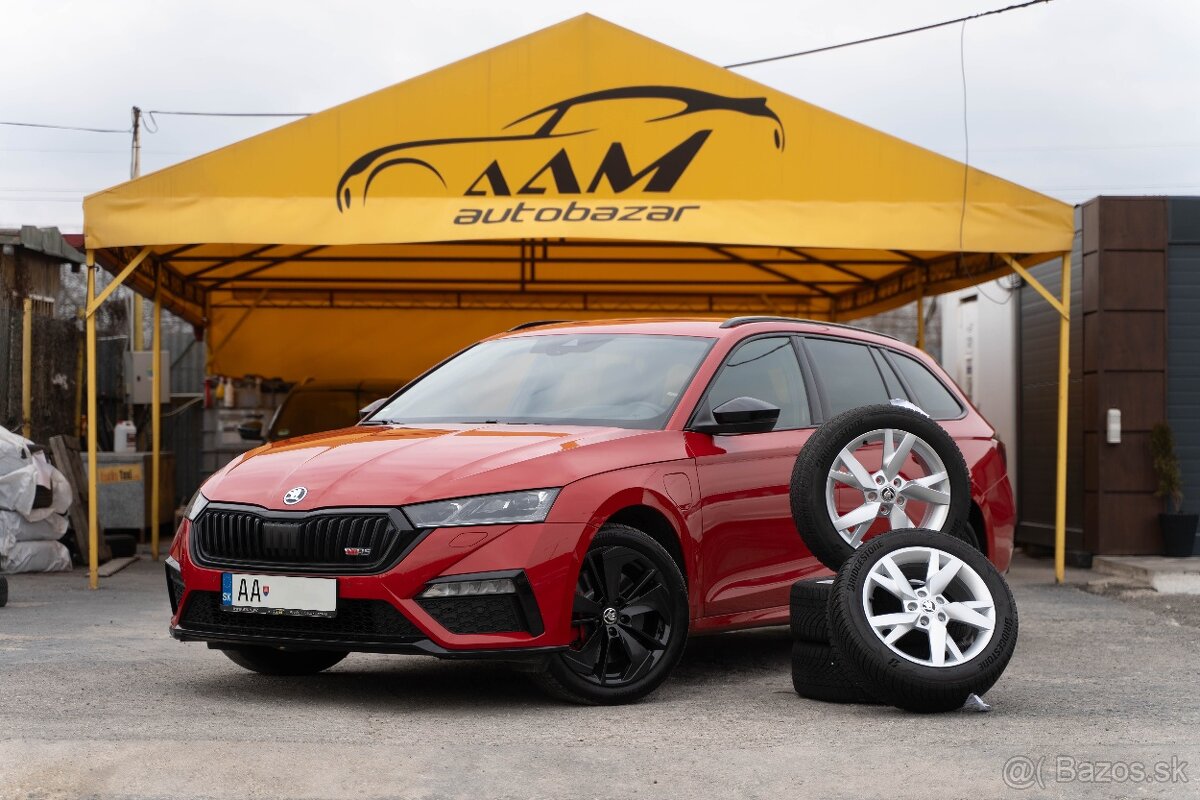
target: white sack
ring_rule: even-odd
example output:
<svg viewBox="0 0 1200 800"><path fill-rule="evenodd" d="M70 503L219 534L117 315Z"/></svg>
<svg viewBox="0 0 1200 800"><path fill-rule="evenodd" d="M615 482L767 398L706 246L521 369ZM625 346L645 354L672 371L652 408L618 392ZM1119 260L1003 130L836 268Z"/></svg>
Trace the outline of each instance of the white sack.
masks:
<svg viewBox="0 0 1200 800"><path fill-rule="evenodd" d="M22 437L0 426L0 476L30 464L31 460L28 448L30 442Z"/></svg>
<svg viewBox="0 0 1200 800"><path fill-rule="evenodd" d="M33 508L25 515L27 519L34 522L66 514L73 500L73 494L69 483L64 474L46 460L43 453L36 453L33 457L35 469L41 474L45 475L49 482L42 485L49 485L52 492L51 506L43 508Z"/></svg>
<svg viewBox="0 0 1200 800"><path fill-rule="evenodd" d="M5 474L0 474L0 509L12 510L26 516L31 512L37 486L38 473L36 467L27 458L24 466L10 471Z"/></svg>
<svg viewBox="0 0 1200 800"><path fill-rule="evenodd" d="M0 538L6 533L12 533L14 541L50 541L59 539L66 533L68 522L66 517L58 514L52 514L45 519L36 521L29 521L16 512L7 510L0 510Z"/></svg>
<svg viewBox="0 0 1200 800"><path fill-rule="evenodd" d="M6 556L0 559L0 572L12 573L27 572L46 572L69 571L72 567L70 556L66 547L59 542L51 541L27 541L14 544Z"/></svg>
<svg viewBox="0 0 1200 800"><path fill-rule="evenodd" d="M16 511L32 521L45 520L56 514L66 514L73 500L73 495L66 477L47 460L44 452L32 453L29 448L32 442L0 426L0 508ZM36 489L39 485L50 489L52 493L51 506L44 508L33 509Z"/></svg>

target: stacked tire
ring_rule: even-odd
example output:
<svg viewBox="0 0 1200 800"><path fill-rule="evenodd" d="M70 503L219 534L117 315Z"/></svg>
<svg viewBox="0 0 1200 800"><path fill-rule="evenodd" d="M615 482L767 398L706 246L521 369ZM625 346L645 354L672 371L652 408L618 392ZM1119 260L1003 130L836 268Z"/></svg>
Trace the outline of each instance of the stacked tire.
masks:
<svg viewBox="0 0 1200 800"><path fill-rule="evenodd" d="M1011 659L1017 636L1017 610L1008 584L968 536L969 474L955 442L942 428L917 410L886 404L855 409L830 420L815 432L797 459L791 486L793 517L802 538L817 558L837 575L796 582L791 591L792 672L795 691L805 698L840 703L885 703L922 714L961 708L972 694L981 695L995 684ZM920 527L911 527L910 510L918 509Z"/></svg>
<svg viewBox="0 0 1200 800"><path fill-rule="evenodd" d="M791 589L792 669L792 682L797 695L811 699L836 703L878 703L875 698L846 676L845 669L832 649L828 626L828 609L834 578L797 581Z"/></svg>

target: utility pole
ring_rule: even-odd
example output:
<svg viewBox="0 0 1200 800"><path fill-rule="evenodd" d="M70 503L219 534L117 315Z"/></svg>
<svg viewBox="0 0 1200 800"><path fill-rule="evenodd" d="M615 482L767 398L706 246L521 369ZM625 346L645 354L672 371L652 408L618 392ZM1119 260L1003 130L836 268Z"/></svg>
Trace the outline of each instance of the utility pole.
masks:
<svg viewBox="0 0 1200 800"><path fill-rule="evenodd" d="M141 117L142 111L138 106L132 106L132 140L131 163L130 178L134 179L140 176L140 150L141 146L140 141Z"/></svg>
<svg viewBox="0 0 1200 800"><path fill-rule="evenodd" d="M131 318L131 341L130 350L135 351L143 350L145 347L143 325L143 304L141 295L134 292ZM141 109L137 106L132 106L132 135L130 173L130 179L137 179L140 175L140 155Z"/></svg>
<svg viewBox="0 0 1200 800"><path fill-rule="evenodd" d="M134 290L132 300L130 336L130 350L134 352L144 350L145 346L143 324L144 310L142 296ZM130 172L130 178L135 179L140 176L141 124L142 110L136 105L132 107L132 122L131 126L132 134ZM132 402L128 409L130 419L133 418Z"/></svg>

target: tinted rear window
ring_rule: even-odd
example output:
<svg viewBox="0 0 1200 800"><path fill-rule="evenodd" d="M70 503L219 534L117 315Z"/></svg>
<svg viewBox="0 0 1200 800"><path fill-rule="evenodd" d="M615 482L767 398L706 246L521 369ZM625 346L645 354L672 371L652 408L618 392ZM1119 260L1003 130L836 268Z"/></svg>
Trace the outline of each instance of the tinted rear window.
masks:
<svg viewBox="0 0 1200 800"><path fill-rule="evenodd" d="M912 400L935 419L953 419L962 415L963 409L957 400L951 393L924 365L909 357L893 353L891 359L905 380L916 395Z"/></svg>
<svg viewBox="0 0 1200 800"><path fill-rule="evenodd" d="M889 399L886 387L869 349L865 346L843 341L823 339L806 339L806 345L828 406L828 414L834 415L851 408L885 402Z"/></svg>

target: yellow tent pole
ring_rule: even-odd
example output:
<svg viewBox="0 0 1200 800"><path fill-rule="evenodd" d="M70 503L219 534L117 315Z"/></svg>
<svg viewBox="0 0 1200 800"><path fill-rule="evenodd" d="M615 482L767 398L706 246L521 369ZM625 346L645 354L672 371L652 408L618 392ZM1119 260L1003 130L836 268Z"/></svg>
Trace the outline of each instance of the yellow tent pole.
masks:
<svg viewBox="0 0 1200 800"><path fill-rule="evenodd" d="M96 337L96 321L93 303L95 296L96 269L93 249L88 249L86 254L87 280L86 344L87 354L87 410L88 492L89 588L98 589L98 550L99 546L98 507L97 429L98 425L97 398Z"/></svg>
<svg viewBox="0 0 1200 800"><path fill-rule="evenodd" d="M1062 260L1059 360L1059 370L1056 488L1055 525L1055 572L1056 582L1063 583L1065 579L1065 524L1066 502L1068 412L1069 378L1070 320L1071 252L1064 252Z"/></svg>
<svg viewBox="0 0 1200 800"><path fill-rule="evenodd" d="M153 559L157 560L159 555L160 502L161 434L161 320L161 267L155 270L155 286L152 331L152 454L151 550Z"/></svg>
<svg viewBox="0 0 1200 800"><path fill-rule="evenodd" d="M1023 266L1010 255L1002 253L1002 258L1008 263L1010 267L1020 275L1024 281L1038 292L1061 316L1069 314L1069 297L1066 301L1066 306L1062 303L1039 281ZM1067 257L1069 262L1069 253Z"/></svg>
<svg viewBox="0 0 1200 800"><path fill-rule="evenodd" d="M23 305L22 364L22 435L27 439L31 439L32 393L32 301L31 297L25 297Z"/></svg>
<svg viewBox="0 0 1200 800"><path fill-rule="evenodd" d="M133 301L132 336L133 345L132 350L144 350L145 344L143 320L144 312L144 305L142 295L134 293Z"/></svg>
<svg viewBox="0 0 1200 800"><path fill-rule="evenodd" d="M117 289L121 286L147 256L152 248L148 246L143 248L115 278L94 298L89 298L87 310L90 315Z"/></svg>

